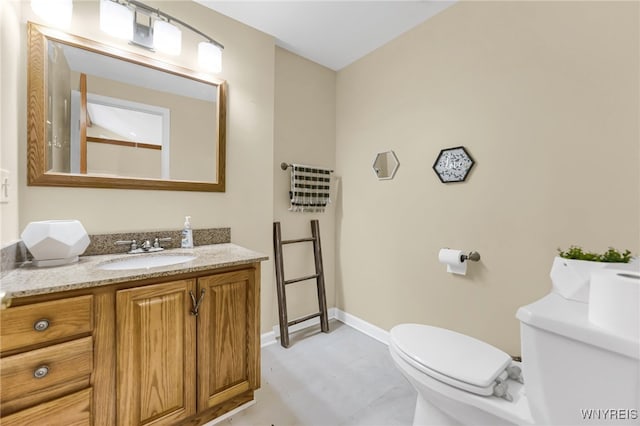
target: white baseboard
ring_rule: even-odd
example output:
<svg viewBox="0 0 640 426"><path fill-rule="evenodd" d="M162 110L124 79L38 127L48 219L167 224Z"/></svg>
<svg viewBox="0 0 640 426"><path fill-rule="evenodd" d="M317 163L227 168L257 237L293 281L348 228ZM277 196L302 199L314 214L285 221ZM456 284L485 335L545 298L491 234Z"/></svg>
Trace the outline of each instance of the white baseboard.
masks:
<svg viewBox="0 0 640 426"><path fill-rule="evenodd" d="M272 331L261 334L261 347L267 346L272 344L277 343L280 336L279 325L274 325ZM320 318L313 318L289 327L289 332L292 333L314 326L319 324ZM336 318L336 308L329 308L327 312L329 321Z"/></svg>
<svg viewBox="0 0 640 426"><path fill-rule="evenodd" d="M330 308L327 313L330 320L336 319L349 326L383 343L388 345L389 339L389 332L355 316L347 313L337 308ZM273 331L266 332L261 335L261 347L267 346L278 342L279 336L279 326L273 326ZM314 318L290 327L289 331L293 333L319 324L319 318Z"/></svg>
<svg viewBox="0 0 640 426"><path fill-rule="evenodd" d="M336 308L336 319L353 328L383 343L387 345L389 344L389 332L364 320Z"/></svg>
<svg viewBox="0 0 640 426"><path fill-rule="evenodd" d="M260 341L261 347L263 347L268 346L277 342L276 337L276 333L275 335L274 331L270 331L261 334L261 343Z"/></svg>

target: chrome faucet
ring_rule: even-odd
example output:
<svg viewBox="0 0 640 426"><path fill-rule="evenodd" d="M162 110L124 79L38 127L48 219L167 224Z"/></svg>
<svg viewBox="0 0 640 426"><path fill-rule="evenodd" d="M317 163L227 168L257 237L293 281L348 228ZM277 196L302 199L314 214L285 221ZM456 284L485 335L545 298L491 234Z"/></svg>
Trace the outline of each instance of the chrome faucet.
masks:
<svg viewBox="0 0 640 426"><path fill-rule="evenodd" d="M132 253L137 252L138 248L136 240L135 239L133 240L119 240L115 242L115 245L130 245L130 249L128 253Z"/></svg>
<svg viewBox="0 0 640 426"><path fill-rule="evenodd" d="M167 237L161 238L157 237L154 239L153 248L156 249L164 249L161 245L160 243L163 242L168 242L172 240L172 238L171 237Z"/></svg>
<svg viewBox="0 0 640 426"><path fill-rule="evenodd" d="M154 240L153 245L149 239L144 240L139 246L136 240L119 240L114 243L117 245L130 245L130 250L126 253L131 254L150 252L156 252L164 250L160 243L165 242L171 241L170 237L161 238L157 237Z"/></svg>

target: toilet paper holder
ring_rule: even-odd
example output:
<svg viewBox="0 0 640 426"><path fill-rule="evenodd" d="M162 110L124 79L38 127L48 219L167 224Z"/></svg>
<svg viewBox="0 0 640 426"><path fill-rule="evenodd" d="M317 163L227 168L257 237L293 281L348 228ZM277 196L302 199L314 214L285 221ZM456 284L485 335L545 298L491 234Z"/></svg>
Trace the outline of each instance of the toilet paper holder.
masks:
<svg viewBox="0 0 640 426"><path fill-rule="evenodd" d="M476 262L480 260L480 255L479 253L475 251L471 251L468 255L462 254L460 257L461 262L468 260Z"/></svg>

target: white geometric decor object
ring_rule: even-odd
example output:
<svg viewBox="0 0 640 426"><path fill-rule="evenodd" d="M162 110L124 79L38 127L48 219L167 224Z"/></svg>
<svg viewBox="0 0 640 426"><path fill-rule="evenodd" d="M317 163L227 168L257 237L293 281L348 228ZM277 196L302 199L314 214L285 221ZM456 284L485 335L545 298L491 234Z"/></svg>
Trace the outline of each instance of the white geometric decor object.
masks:
<svg viewBox="0 0 640 426"><path fill-rule="evenodd" d="M589 300L589 284L592 271L603 269L609 264L603 262L588 261L572 259L568 259L557 256L554 259L550 273L553 286L553 291L568 299L587 303Z"/></svg>
<svg viewBox="0 0 640 426"><path fill-rule="evenodd" d="M614 334L636 342L640 339L640 271L633 271L621 269L607 269L594 272L591 277L588 314L588 318L591 323Z"/></svg>
<svg viewBox="0 0 640 426"><path fill-rule="evenodd" d="M33 265L40 267L64 265L78 261L78 256L84 252L89 245L90 241L86 231L82 225L78 220L49 220L29 223L21 234L21 238L33 257Z"/></svg>

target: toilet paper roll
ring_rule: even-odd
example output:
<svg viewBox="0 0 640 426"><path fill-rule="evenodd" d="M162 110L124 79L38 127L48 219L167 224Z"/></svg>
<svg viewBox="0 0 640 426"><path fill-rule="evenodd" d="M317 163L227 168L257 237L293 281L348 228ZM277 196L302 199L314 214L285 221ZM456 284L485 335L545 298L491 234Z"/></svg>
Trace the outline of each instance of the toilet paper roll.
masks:
<svg viewBox="0 0 640 426"><path fill-rule="evenodd" d="M588 318L590 322L614 334L636 341L640 340L640 273L632 271L609 269L592 272L591 277L589 297Z"/></svg>
<svg viewBox="0 0 640 426"><path fill-rule="evenodd" d="M466 275L467 265L466 261L463 261L462 258L463 252L460 250L455 250L443 248L444 249L440 249L439 256L439 262L447 265L447 272L462 275Z"/></svg>

